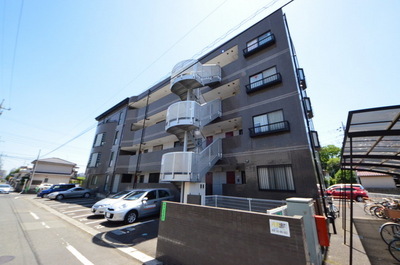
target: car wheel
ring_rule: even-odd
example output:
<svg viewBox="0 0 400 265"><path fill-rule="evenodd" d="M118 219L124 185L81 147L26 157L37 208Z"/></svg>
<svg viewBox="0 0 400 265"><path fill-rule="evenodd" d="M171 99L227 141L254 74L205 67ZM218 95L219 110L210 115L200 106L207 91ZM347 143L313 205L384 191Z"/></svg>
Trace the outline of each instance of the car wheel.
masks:
<svg viewBox="0 0 400 265"><path fill-rule="evenodd" d="M357 196L356 199L357 202L363 202L364 201L363 197L359 196Z"/></svg>
<svg viewBox="0 0 400 265"><path fill-rule="evenodd" d="M56 198L57 200L61 200L65 197L64 196L60 194L61 195L57 195Z"/></svg>
<svg viewBox="0 0 400 265"><path fill-rule="evenodd" d="M125 223L130 224L134 223L136 221L137 217L137 212L133 210L131 211L130 211L126 214L125 218L124 222L125 220Z"/></svg>
<svg viewBox="0 0 400 265"><path fill-rule="evenodd" d="M90 193L86 193L82 196L85 198L89 198L90 197Z"/></svg>

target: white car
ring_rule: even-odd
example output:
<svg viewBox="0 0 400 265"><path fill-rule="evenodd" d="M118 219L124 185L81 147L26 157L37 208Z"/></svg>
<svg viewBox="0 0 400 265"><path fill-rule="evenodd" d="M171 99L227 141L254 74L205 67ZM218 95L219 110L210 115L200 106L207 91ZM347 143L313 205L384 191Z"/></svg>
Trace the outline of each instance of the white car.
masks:
<svg viewBox="0 0 400 265"><path fill-rule="evenodd" d="M97 202L92 206L91 210L94 215L104 215L107 208L108 207L113 204L120 200L121 200L131 192L133 190L125 190L127 191L122 191L115 194L111 195L108 197Z"/></svg>
<svg viewBox="0 0 400 265"><path fill-rule="evenodd" d="M152 189L141 189L133 190L129 195L125 197L121 200L108 207L105 212L105 216L108 221L123 221L128 224L134 223L137 219L142 217L159 214L161 206L162 201L173 200L174 196L169 189L161 188L156 188Z"/></svg>
<svg viewBox="0 0 400 265"><path fill-rule="evenodd" d="M14 190L11 185L7 184L0 184L0 193L3 193L8 194L9 192Z"/></svg>

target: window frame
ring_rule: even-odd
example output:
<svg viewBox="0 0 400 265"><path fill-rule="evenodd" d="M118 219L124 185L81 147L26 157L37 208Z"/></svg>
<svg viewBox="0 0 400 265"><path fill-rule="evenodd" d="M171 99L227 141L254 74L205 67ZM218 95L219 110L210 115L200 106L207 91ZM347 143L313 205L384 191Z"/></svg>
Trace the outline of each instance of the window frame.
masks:
<svg viewBox="0 0 400 265"><path fill-rule="evenodd" d="M261 114L255 115L252 118L252 123L253 127L249 128L251 137L262 135L270 134L290 130L289 123L285 119L285 117L283 109L280 109L272 111ZM281 119L278 120L280 121L275 121L272 115L272 114L280 112ZM263 123L255 123L258 122L254 119L260 117L261 119L264 115L266 117L263 119L267 122Z"/></svg>
<svg viewBox="0 0 400 265"><path fill-rule="evenodd" d="M272 45L276 42L275 36L270 30L246 42L246 48L243 49L243 53L244 57L247 57L254 54L259 51L271 46Z"/></svg>
<svg viewBox="0 0 400 265"><path fill-rule="evenodd" d="M280 72L279 74L278 69L276 65L275 65L256 73L249 76L249 83L245 86L246 88L246 93L250 93L254 92L273 86L282 82L282 78ZM273 74L269 73L273 71Z"/></svg>
<svg viewBox="0 0 400 265"><path fill-rule="evenodd" d="M277 165L269 165L257 166L257 179L259 190L263 191L296 192L295 178L294 178L292 166L291 164L279 164ZM278 174L283 172L278 172L275 170L281 170L285 173L283 181ZM264 176L260 176L260 173L268 173ZM259 171L265 168L265 172L261 172ZM283 185L280 188L279 185ZM269 175L272 173L274 175ZM267 179L260 179L265 178Z"/></svg>

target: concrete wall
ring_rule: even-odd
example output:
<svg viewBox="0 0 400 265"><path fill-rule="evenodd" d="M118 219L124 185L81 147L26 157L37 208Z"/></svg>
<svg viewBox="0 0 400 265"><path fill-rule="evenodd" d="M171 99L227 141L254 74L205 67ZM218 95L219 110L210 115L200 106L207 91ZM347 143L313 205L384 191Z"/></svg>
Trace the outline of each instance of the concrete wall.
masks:
<svg viewBox="0 0 400 265"><path fill-rule="evenodd" d="M369 176L367 177L360 177L362 185L363 185L365 189L378 188L396 188L396 185L392 176Z"/></svg>
<svg viewBox="0 0 400 265"><path fill-rule="evenodd" d="M286 217L241 211L186 204L166 202L165 221L162 214L160 219L158 239L156 258L165 265L176 264L204 265L223 264L235 265L252 264L309 264L307 248L303 231L303 222L302 217ZM270 219L288 222L290 230L290 237L270 233Z"/></svg>

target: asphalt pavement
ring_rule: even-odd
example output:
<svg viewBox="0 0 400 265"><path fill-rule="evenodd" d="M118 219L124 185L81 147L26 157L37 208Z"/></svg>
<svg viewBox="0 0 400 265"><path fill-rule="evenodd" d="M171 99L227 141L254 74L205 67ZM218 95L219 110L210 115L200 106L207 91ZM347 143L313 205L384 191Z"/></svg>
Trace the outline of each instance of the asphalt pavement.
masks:
<svg viewBox="0 0 400 265"><path fill-rule="evenodd" d="M90 208L96 201L94 198L59 201L53 201L46 199L38 199L33 196L25 195L35 203L74 225L91 234L94 238L93 242L97 244L107 244L116 248L135 259L145 264L151 265L156 264L162 264L155 259L157 241L158 223L158 218L144 219L132 225L125 225L122 223L111 223L103 218L91 215ZM353 221L352 251L350 251L350 204L342 205L335 199L334 203L340 210L340 216L335 220L336 234L334 233L332 224L329 226L330 230L330 245L325 252L324 264L329 265L344 265L348 264L361 265L376 265L387 264L400 265L390 254L386 245L380 237L379 228L386 221L367 214L363 211L364 203L354 202L353 207L354 216Z"/></svg>

